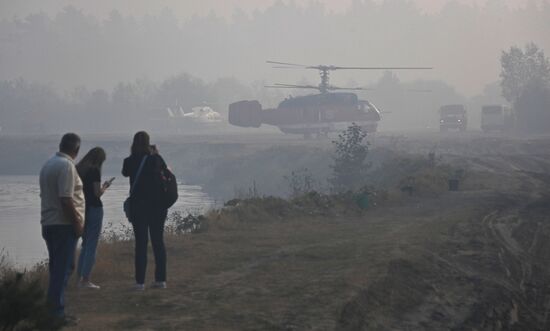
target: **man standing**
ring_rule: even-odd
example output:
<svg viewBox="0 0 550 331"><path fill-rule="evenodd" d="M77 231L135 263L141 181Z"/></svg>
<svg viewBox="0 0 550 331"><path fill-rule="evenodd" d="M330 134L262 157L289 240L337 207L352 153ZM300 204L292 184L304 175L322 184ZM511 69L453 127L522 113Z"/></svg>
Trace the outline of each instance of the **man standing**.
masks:
<svg viewBox="0 0 550 331"><path fill-rule="evenodd" d="M47 161L41 169L40 176L41 218L42 234L47 246L49 258L49 283L47 297L52 309L53 314L69 322L65 316L64 305L64 293L72 268L77 241L82 234L85 205L82 182L73 163L80 149L80 137L73 133L67 133L62 137L59 147L59 152Z"/></svg>

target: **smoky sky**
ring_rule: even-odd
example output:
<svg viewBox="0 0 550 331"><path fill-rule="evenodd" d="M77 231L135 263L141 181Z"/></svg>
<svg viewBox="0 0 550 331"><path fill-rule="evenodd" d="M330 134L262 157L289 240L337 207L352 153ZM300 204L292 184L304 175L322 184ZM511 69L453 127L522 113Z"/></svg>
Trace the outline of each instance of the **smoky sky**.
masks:
<svg viewBox="0 0 550 331"><path fill-rule="evenodd" d="M141 16L152 13L157 13L164 8L172 8L179 17L191 17L195 15L205 15L212 11L221 16L230 17L237 8L250 12L257 10L262 10L273 4L277 0L204 0L200 1L186 0L158 0L154 1L144 0L97 0L93 1L81 0L24 0L20 1L6 0L0 0L0 18L8 18L14 16L23 16L33 12L40 11L55 13L65 6L70 5L85 9L89 13L100 16L104 16L114 9L135 16ZM321 3L328 11L342 12L349 8L355 0L291 0L282 2L288 3L305 4L316 2ZM428 13L435 13L451 0L411 0L418 6ZM524 7L530 0L497 0L512 8ZM489 0L457 0L457 2L474 6L484 6ZM377 4L385 0L376 0ZM544 0L539 0L534 2L540 3Z"/></svg>
<svg viewBox="0 0 550 331"><path fill-rule="evenodd" d="M399 72L401 80L444 80L466 95L476 95L487 85L498 80L500 68L499 58L502 51L514 45L522 46L529 42L535 42L548 52L550 48L550 2L541 0L455 0L374 1L351 0L289 1L257 0L150 1L144 0L93 1L77 0L42 0L10 1L0 0L0 21L10 29L21 29L0 37L0 80L24 79L52 84L63 91L79 86L110 89L121 81L131 81L144 77L158 81L182 72L187 72L208 82L223 77L234 77L247 84L257 81L290 83L303 82L317 83L317 72L275 71L265 64L266 59L311 64L331 64L347 66L434 66L434 70L427 72ZM82 13L80 21L91 20L72 24L88 32L86 24L98 24L98 34L108 35L95 47L85 42L89 35L79 38L78 31L58 31L60 24L72 18L65 14L68 4ZM51 42L34 31L32 36L23 28L27 15L42 13L54 20L52 31L64 38ZM340 85L355 83L365 85L380 78L382 72L339 72L333 76L333 82ZM140 21L134 27L145 30L143 40L140 34L121 31L126 26L132 26L134 18ZM354 5L372 3L377 14L368 11L354 12ZM118 27L112 27L114 9L124 22ZM538 6L536 10L528 6Z"/></svg>

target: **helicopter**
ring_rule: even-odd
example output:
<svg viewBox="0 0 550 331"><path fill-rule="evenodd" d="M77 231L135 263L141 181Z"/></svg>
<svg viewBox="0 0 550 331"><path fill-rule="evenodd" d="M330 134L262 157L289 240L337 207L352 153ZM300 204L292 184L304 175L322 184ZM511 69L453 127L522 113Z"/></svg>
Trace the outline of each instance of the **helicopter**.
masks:
<svg viewBox="0 0 550 331"><path fill-rule="evenodd" d="M257 128L264 124L278 127L285 134L299 134L309 139L312 135L327 136L331 132L340 131L353 123L360 126L365 131L371 133L377 131L378 123L381 118L381 112L374 104L367 100L360 100L357 95L350 91L364 91L369 89L358 87L337 87L329 84L330 72L338 70L418 70L433 69L429 67L346 67L330 65L308 65L271 61L265 61L277 69L309 69L318 70L321 80L319 85L299 85L275 83L264 87L271 88L310 89L319 90L318 94L295 97L290 97L280 102L277 108L263 109L259 101L255 100L242 100L229 105L228 120L233 126Z"/></svg>

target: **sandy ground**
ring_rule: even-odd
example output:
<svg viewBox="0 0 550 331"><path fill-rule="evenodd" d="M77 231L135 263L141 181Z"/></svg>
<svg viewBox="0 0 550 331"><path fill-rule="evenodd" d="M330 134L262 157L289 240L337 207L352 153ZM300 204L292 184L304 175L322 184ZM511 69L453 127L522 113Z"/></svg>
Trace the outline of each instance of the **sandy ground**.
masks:
<svg viewBox="0 0 550 331"><path fill-rule="evenodd" d="M413 153L423 154L437 148L441 161L459 165L468 171L460 192L442 192L427 196L400 197L360 214L316 216L299 215L238 220L218 219L209 221L208 230L201 233L168 238L168 289L135 292L130 289L133 282L133 251L131 243L102 244L93 280L103 287L99 291L68 289L67 309L81 319L77 330L121 329L148 330L547 330L549 308L550 208L548 186L550 182L550 140L545 138L525 139L501 139L497 137L461 136L450 134L433 141L433 136L418 136L413 139L396 136L377 137L375 144ZM148 281L152 280L153 260L149 262Z"/></svg>

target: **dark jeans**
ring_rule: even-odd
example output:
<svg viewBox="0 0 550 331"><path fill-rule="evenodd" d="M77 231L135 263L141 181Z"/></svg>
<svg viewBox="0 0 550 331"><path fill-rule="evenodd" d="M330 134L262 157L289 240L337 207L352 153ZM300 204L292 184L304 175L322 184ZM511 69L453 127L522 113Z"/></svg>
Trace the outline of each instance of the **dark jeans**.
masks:
<svg viewBox="0 0 550 331"><path fill-rule="evenodd" d="M93 267L95 263L97 247L101 232L102 227L103 215L104 215L102 207L95 207L91 206L86 208L84 231L82 238L82 245L79 258L77 270L77 275L80 277L89 278Z"/></svg>
<svg viewBox="0 0 550 331"><path fill-rule="evenodd" d="M134 218L132 222L135 238L135 279L137 284L144 284L147 264L147 255L148 239L150 235L155 261L155 281L159 282L166 281L166 252L164 242L164 226L166 218L166 211L155 213L142 213Z"/></svg>
<svg viewBox="0 0 550 331"><path fill-rule="evenodd" d="M49 281L47 298L52 308L54 315L61 317L65 316L64 307L64 292L69 278L74 268L74 257L77 241L72 225L51 225L42 227L42 234L47 246L49 258Z"/></svg>

